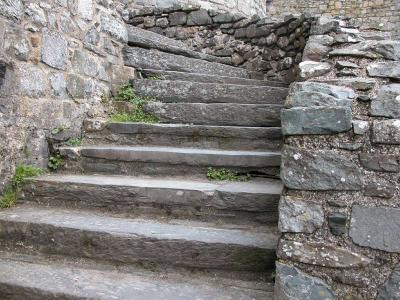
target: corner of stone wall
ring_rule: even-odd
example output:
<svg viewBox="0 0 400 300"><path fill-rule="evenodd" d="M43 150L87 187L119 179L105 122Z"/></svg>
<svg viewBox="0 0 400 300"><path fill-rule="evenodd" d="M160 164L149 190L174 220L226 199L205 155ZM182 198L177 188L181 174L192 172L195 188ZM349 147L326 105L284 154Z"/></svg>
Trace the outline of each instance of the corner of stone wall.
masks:
<svg viewBox="0 0 400 300"><path fill-rule="evenodd" d="M285 138L282 158L281 177L285 185L279 208L279 227L283 235L279 241L275 299L396 299L400 297L400 185L400 41L386 40L384 34L379 31L360 31L351 19L321 17L312 28L300 65L300 80L292 84L282 112L282 127Z"/></svg>

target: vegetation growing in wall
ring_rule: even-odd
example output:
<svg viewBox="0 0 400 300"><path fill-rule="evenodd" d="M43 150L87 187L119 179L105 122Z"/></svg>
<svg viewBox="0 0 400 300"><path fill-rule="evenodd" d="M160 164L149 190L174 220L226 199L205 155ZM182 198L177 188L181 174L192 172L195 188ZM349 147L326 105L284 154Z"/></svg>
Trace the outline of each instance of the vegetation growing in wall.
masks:
<svg viewBox="0 0 400 300"><path fill-rule="evenodd" d="M209 167L207 171L207 177L209 180L218 181L248 181L250 178L250 174L246 173L247 174L241 174L235 171L230 170L223 168L217 168Z"/></svg>
<svg viewBox="0 0 400 300"><path fill-rule="evenodd" d="M59 168L64 164L64 160L60 154L54 154L49 157L48 168L53 171L55 171Z"/></svg>
<svg viewBox="0 0 400 300"><path fill-rule="evenodd" d="M118 122L136 122L155 123L159 122L158 118L146 112L144 109L145 104L149 102L156 100L150 97L143 97L136 95L135 91L131 85L128 84L123 86L117 91L117 95L111 99L114 101L119 101L131 103L132 107L129 112L127 111L118 111L111 115L111 120Z"/></svg>
<svg viewBox="0 0 400 300"><path fill-rule="evenodd" d="M20 188L26 181L26 179L38 176L44 174L45 170L33 166L21 165L16 168L15 173L11 181L10 185L5 190L2 197L0 199L0 209L12 207L16 202Z"/></svg>
<svg viewBox="0 0 400 300"><path fill-rule="evenodd" d="M66 143L67 146L75 147L79 147L81 146L83 141L82 140L81 138L71 138L73 139L69 139Z"/></svg>

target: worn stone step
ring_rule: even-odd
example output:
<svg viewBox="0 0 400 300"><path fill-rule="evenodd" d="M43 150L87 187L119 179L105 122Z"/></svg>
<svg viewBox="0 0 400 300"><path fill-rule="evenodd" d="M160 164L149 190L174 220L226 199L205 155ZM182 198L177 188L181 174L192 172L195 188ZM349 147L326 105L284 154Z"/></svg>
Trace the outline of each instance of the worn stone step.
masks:
<svg viewBox="0 0 400 300"><path fill-rule="evenodd" d="M249 78L249 74L245 69L218 63L205 61L205 60L193 58L189 58L184 56L163 52L157 50L126 46L123 50L124 61L125 65L139 69L152 69L174 71L196 73L215 75Z"/></svg>
<svg viewBox="0 0 400 300"><path fill-rule="evenodd" d="M206 177L208 167L223 167L244 173L255 173L273 177L278 176L281 157L280 152L276 151L261 152L255 151L234 151L211 149L183 148L156 146L111 146L104 146L63 147L59 148L60 153L66 158L66 163L63 169L73 172L100 173L126 175L189 176L204 178Z"/></svg>
<svg viewBox="0 0 400 300"><path fill-rule="evenodd" d="M225 280L221 278L210 278L204 277L189 279L177 274L153 272L138 268L132 272L128 272L99 263L99 267L88 264L83 265L74 261L57 259L50 259L36 255L22 255L18 253L1 252L0 257L0 294L2 300L47 300L66 299L70 300L83 299L109 300L111 299L128 300L191 299L209 300L213 299L228 300L232 299L251 300L272 299L273 287L271 283Z"/></svg>
<svg viewBox="0 0 400 300"><path fill-rule="evenodd" d="M203 83L184 81L154 80L149 80L137 79L131 81L134 89L137 95L142 96L154 97L158 101L166 103L230 103L253 104L282 104L288 93L288 89L280 87L258 86L235 85L231 84Z"/></svg>
<svg viewBox="0 0 400 300"><path fill-rule="evenodd" d="M206 223L184 221L178 222L163 222L151 220L114 217L85 211L55 208L48 208L24 205L7 210L0 211L0 231L1 247L16 247L23 242L24 248L30 248L41 253L62 255L70 257L91 259L122 264L133 264L137 263L190 268L261 272L274 268L275 250L279 236L274 228L262 227L262 232L249 228L245 229L219 228Z"/></svg>
<svg viewBox="0 0 400 300"><path fill-rule="evenodd" d="M140 145L178 146L185 147L195 147L234 150L239 149L243 150L266 149L273 150L281 148L282 140L282 133L280 127L250 127L228 126L195 125L181 124L158 124L136 123L103 122L99 120L87 120L85 123L85 143L90 144Z"/></svg>
<svg viewBox="0 0 400 300"><path fill-rule="evenodd" d="M211 55L191 50L187 45L180 41L166 37L151 31L142 29L134 26L127 26L128 32L128 45L151 49L156 49L162 51L185 56L193 58L200 59L207 61L228 64L232 63L230 58L224 58Z"/></svg>
<svg viewBox="0 0 400 300"><path fill-rule="evenodd" d="M146 78L157 78L165 80L190 81L202 83L207 83L230 84L240 85L263 86L288 87L288 85L282 82L277 81L248 79L244 78L236 77L221 76L182 72L173 71L155 70L147 69L140 72Z"/></svg>
<svg viewBox="0 0 400 300"><path fill-rule="evenodd" d="M47 206L56 206L68 208L98 209L128 216L143 215L154 215L171 218L187 218L203 221L221 221L234 224L266 223L277 222L277 209L283 186L279 180L254 180L247 182L222 182L196 181L184 179L131 177L125 176L77 175L62 175L58 174L31 179L24 187L24 201Z"/></svg>
<svg viewBox="0 0 400 300"><path fill-rule="evenodd" d="M281 121L280 116L283 106L274 104L247 104L225 103L214 103L210 104L202 103L174 103L148 102L144 107L147 112L159 118L160 122L165 123L177 123L203 125L234 126L259 127L271 126L272 127L281 127Z"/></svg>

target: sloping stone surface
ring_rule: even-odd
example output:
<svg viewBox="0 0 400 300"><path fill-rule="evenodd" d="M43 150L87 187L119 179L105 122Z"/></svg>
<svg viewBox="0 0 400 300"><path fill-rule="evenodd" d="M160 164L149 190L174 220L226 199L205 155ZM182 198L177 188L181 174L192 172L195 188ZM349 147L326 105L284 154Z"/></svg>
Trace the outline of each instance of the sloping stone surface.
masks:
<svg viewBox="0 0 400 300"><path fill-rule="evenodd" d="M277 262L276 267L276 277L275 286L274 299L285 300L305 299L312 300L334 300L338 299L329 286L324 282L321 279L307 275L295 267Z"/></svg>
<svg viewBox="0 0 400 300"><path fill-rule="evenodd" d="M400 209L387 207L367 207L358 205L354 205L352 209L351 221L349 234L355 244L363 246L390 252L400 252L400 225L398 221L400 217Z"/></svg>
<svg viewBox="0 0 400 300"><path fill-rule="evenodd" d="M400 60L400 41L390 40L383 40L381 41L367 41L359 43L346 47L347 48L336 49L330 52L328 56L347 56L362 57L374 59L379 58L384 58L390 60Z"/></svg>
<svg viewBox="0 0 400 300"><path fill-rule="evenodd" d="M233 103L256 104L281 104L288 93L286 88L261 86L248 86L228 84L204 83L181 81L157 80L133 80L132 85L137 95L144 96L153 97L162 102L197 103Z"/></svg>
<svg viewBox="0 0 400 300"><path fill-rule="evenodd" d="M141 69L151 69L186 72L204 74L249 78L247 70L217 63L209 62L199 59L193 58L152 50L144 49L136 47L125 47L123 51L124 53L124 59L125 65Z"/></svg>
<svg viewBox="0 0 400 300"><path fill-rule="evenodd" d="M289 146L285 146L282 155L281 177L286 187L293 189L308 190L360 190L362 186L361 177L361 172L355 163L354 163L347 158L334 152L329 150L313 151L309 151Z"/></svg>
<svg viewBox="0 0 400 300"><path fill-rule="evenodd" d="M371 103L371 116L378 116L394 118L400 118L400 84L390 84L384 85L379 87L376 98L373 99Z"/></svg>

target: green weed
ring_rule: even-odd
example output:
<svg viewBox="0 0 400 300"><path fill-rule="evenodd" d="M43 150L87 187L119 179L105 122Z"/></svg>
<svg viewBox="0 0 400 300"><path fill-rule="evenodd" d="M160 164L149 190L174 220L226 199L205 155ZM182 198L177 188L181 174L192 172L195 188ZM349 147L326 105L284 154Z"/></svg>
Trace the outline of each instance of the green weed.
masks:
<svg viewBox="0 0 400 300"><path fill-rule="evenodd" d="M66 143L67 146L76 147L80 147L82 144L82 139L80 138L72 138L74 139L69 139Z"/></svg>
<svg viewBox="0 0 400 300"><path fill-rule="evenodd" d="M207 171L207 177L209 180L218 181L247 181L251 178L249 174L241 174L237 172L223 168L217 168L209 167Z"/></svg>
<svg viewBox="0 0 400 300"><path fill-rule="evenodd" d="M48 164L48 168L53 171L55 171L63 165L64 165L64 160L60 154L55 154L50 156Z"/></svg>

